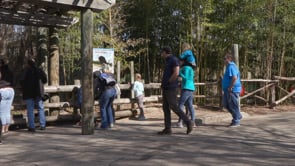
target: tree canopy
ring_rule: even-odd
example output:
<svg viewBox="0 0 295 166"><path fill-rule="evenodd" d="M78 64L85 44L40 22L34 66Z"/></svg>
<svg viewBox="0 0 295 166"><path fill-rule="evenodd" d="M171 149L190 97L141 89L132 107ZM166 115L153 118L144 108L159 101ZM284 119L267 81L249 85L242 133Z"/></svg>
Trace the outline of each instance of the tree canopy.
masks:
<svg viewBox="0 0 295 166"><path fill-rule="evenodd" d="M177 57L181 52L181 43L186 42L191 44L198 63L197 74L197 81L215 80L221 75L223 67L223 59L225 52L231 48L233 44L239 44L240 56L240 68L243 79L250 75L254 78L261 78L270 79L273 75L286 76L293 76L295 68L293 64L295 60L295 0L246 0L242 1L234 0L127 0L118 2L111 8L94 15L94 25L93 47L110 48L115 48L115 59L121 61L123 65L122 73L128 69L128 62L132 60L135 64L135 70L143 75L146 82L159 82L163 65L163 61L160 56L160 48L165 45L173 47L173 52ZM80 24L78 23L65 30L59 30L60 43L60 63L63 67L63 72L65 83L69 83L78 76L81 68L79 64L80 57ZM31 27L26 27L19 31L11 26L1 25L2 46L1 55L16 58L24 56L27 51L34 53L34 47L37 47L37 30ZM78 13L72 12L74 16L79 17ZM10 38L9 42L5 42L4 38ZM16 47L20 50L26 51L15 51Z"/></svg>

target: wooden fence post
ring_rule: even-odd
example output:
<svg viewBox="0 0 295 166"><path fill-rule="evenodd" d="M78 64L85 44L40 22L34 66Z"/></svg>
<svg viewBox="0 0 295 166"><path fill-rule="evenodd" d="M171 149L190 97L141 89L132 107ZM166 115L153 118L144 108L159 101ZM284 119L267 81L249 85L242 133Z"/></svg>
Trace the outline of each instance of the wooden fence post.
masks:
<svg viewBox="0 0 295 166"><path fill-rule="evenodd" d="M121 62L119 61L117 61L117 83L120 88L120 83L121 79L120 81L121 74L120 76L121 72L121 67L120 69L121 65ZM120 103L121 94L118 95L117 93L117 98ZM117 107L116 111L120 110L120 104L118 104Z"/></svg>
<svg viewBox="0 0 295 166"><path fill-rule="evenodd" d="M87 135L94 134L94 110L93 105L94 107L93 86L93 76L92 72L93 68L92 63L92 55L93 49L92 51L93 21L93 13L91 9L85 9L81 11L81 47L82 75L81 79L82 91L82 104L81 108L82 116L82 135Z"/></svg>
<svg viewBox="0 0 295 166"><path fill-rule="evenodd" d="M223 110L223 104L222 100L223 96L222 83L222 77L220 77L220 78L217 84L218 84L219 87L218 90L219 88L220 100L219 104L220 110Z"/></svg>
<svg viewBox="0 0 295 166"><path fill-rule="evenodd" d="M271 109L274 109L276 104L275 103L275 95L276 97L275 90L275 85L277 84L273 83L273 85L269 88L270 90L270 94L271 96L269 100L269 104Z"/></svg>
<svg viewBox="0 0 295 166"><path fill-rule="evenodd" d="M131 73L131 85L135 84L134 83L134 62L132 61L131 60L130 65L131 71L130 69ZM134 93L131 89L131 101L132 101L133 98L134 100ZM132 110L134 110L135 106L134 102L131 102L131 107Z"/></svg>

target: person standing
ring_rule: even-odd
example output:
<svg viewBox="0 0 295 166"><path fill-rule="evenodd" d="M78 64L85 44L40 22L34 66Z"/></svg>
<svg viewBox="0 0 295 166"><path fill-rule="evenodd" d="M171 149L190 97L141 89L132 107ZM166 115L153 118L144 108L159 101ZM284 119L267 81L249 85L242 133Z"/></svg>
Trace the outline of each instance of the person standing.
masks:
<svg viewBox="0 0 295 166"><path fill-rule="evenodd" d="M8 65L3 58L2 60L1 58L0 62L0 66L1 80L4 80L10 83L10 87L11 85L13 88L14 84L14 77L13 73L10 69Z"/></svg>
<svg viewBox="0 0 295 166"><path fill-rule="evenodd" d="M181 68L180 71L179 75L182 81L181 84L181 93L179 101L179 107L180 111L184 112L184 106L188 108L186 109L189 111L191 118L191 120L195 127L195 111L193 105L193 95L195 90L194 79L194 73L193 66L189 63L184 60L185 59L180 59ZM178 127L181 127L182 129L183 123L183 122L180 118L178 122Z"/></svg>
<svg viewBox="0 0 295 166"><path fill-rule="evenodd" d="M44 85L47 81L47 77L45 73L42 69L37 68L34 59L29 59L26 64L26 68L21 79L20 78L20 83L22 88L23 98L25 100L27 108L28 124L28 131L33 132L35 132L35 122L34 107L36 103L38 111L39 112L39 116L40 130L45 130L46 128L46 119L44 110L44 106L42 98L44 95Z"/></svg>
<svg viewBox="0 0 295 166"><path fill-rule="evenodd" d="M11 124L11 108L13 101L15 93L13 87L13 74L11 70L10 70L8 66L2 58L0 61L0 111L1 123L2 127L1 128L1 132L4 134L8 133L9 129L9 125Z"/></svg>
<svg viewBox="0 0 295 166"><path fill-rule="evenodd" d="M158 132L158 134L163 135L168 135L172 133L171 126L171 113L170 108L174 112L184 121L187 126L187 134L191 133L191 132L193 128L193 124L185 114L184 112L179 110L177 102L177 96L178 80L177 80L179 73L179 63L178 59L174 56L172 54L172 49L168 46L166 46L162 48L161 53L162 58L164 58L166 62L161 84L162 91L163 95L163 104L162 104L164 115L164 119L165 127L162 131Z"/></svg>
<svg viewBox="0 0 295 166"><path fill-rule="evenodd" d="M135 76L136 80L133 85L132 89L135 93L136 98L138 106L140 110L140 114L139 115L138 120L145 120L144 109L143 98L144 100L144 86L142 82L141 75L138 73L136 73Z"/></svg>
<svg viewBox="0 0 295 166"><path fill-rule="evenodd" d="M242 118L241 111L240 113L239 97L242 87L240 77L240 73L238 68L234 62L233 63L233 58L231 53L229 51L224 58L225 64L226 64L226 68L222 81L223 99L222 97L223 105L231 114L232 116L232 121L230 125L230 127L235 127L240 126L240 121Z"/></svg>
<svg viewBox="0 0 295 166"><path fill-rule="evenodd" d="M11 124L11 108L14 97L15 92L10 83L4 80L0 80L0 115L2 127L1 128L1 132L4 134L8 133L9 129L9 125ZM0 76L1 78L1 73Z"/></svg>
<svg viewBox="0 0 295 166"><path fill-rule="evenodd" d="M113 127L114 125L115 120L114 115L113 102L116 96L116 91L115 86L116 82L114 77L113 74L103 71L100 73L94 73L96 82L95 80L95 94L96 98L99 102L101 119L101 124L100 128L105 130Z"/></svg>

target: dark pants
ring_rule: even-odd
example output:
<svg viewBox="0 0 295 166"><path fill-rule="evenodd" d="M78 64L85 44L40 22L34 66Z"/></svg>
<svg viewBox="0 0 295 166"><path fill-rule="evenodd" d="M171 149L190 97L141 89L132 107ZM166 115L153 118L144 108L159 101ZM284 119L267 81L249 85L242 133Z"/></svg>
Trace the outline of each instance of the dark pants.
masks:
<svg viewBox="0 0 295 166"><path fill-rule="evenodd" d="M178 115L178 117L182 119L185 123L185 124L189 124L190 122L189 118L186 116L184 112L179 110L178 106L177 95L177 89L168 89L164 90L163 91L163 103L162 108L163 106L164 117L165 129L171 129L171 113L170 109L172 109L172 111Z"/></svg>

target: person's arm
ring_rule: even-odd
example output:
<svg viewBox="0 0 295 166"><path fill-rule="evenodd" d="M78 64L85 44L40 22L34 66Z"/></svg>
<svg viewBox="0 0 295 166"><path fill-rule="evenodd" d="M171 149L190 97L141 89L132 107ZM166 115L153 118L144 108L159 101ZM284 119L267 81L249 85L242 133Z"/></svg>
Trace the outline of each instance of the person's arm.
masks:
<svg viewBox="0 0 295 166"><path fill-rule="evenodd" d="M231 83L228 89L228 91L232 91L234 85L237 79L237 76L232 76Z"/></svg>
<svg viewBox="0 0 295 166"><path fill-rule="evenodd" d="M186 58L188 55L186 51L185 51L180 55L180 59L186 59Z"/></svg>
<svg viewBox="0 0 295 166"><path fill-rule="evenodd" d="M229 74L231 77L231 82L228 88L229 89L227 90L231 92L233 88L233 87L235 84L238 78L238 73L237 73L235 69L234 71L234 66L232 65L230 65L229 68Z"/></svg>
<svg viewBox="0 0 295 166"><path fill-rule="evenodd" d="M177 78L179 74L179 66L175 66L173 69L173 72L170 78L169 79L168 83L169 81L169 83L175 81Z"/></svg>

